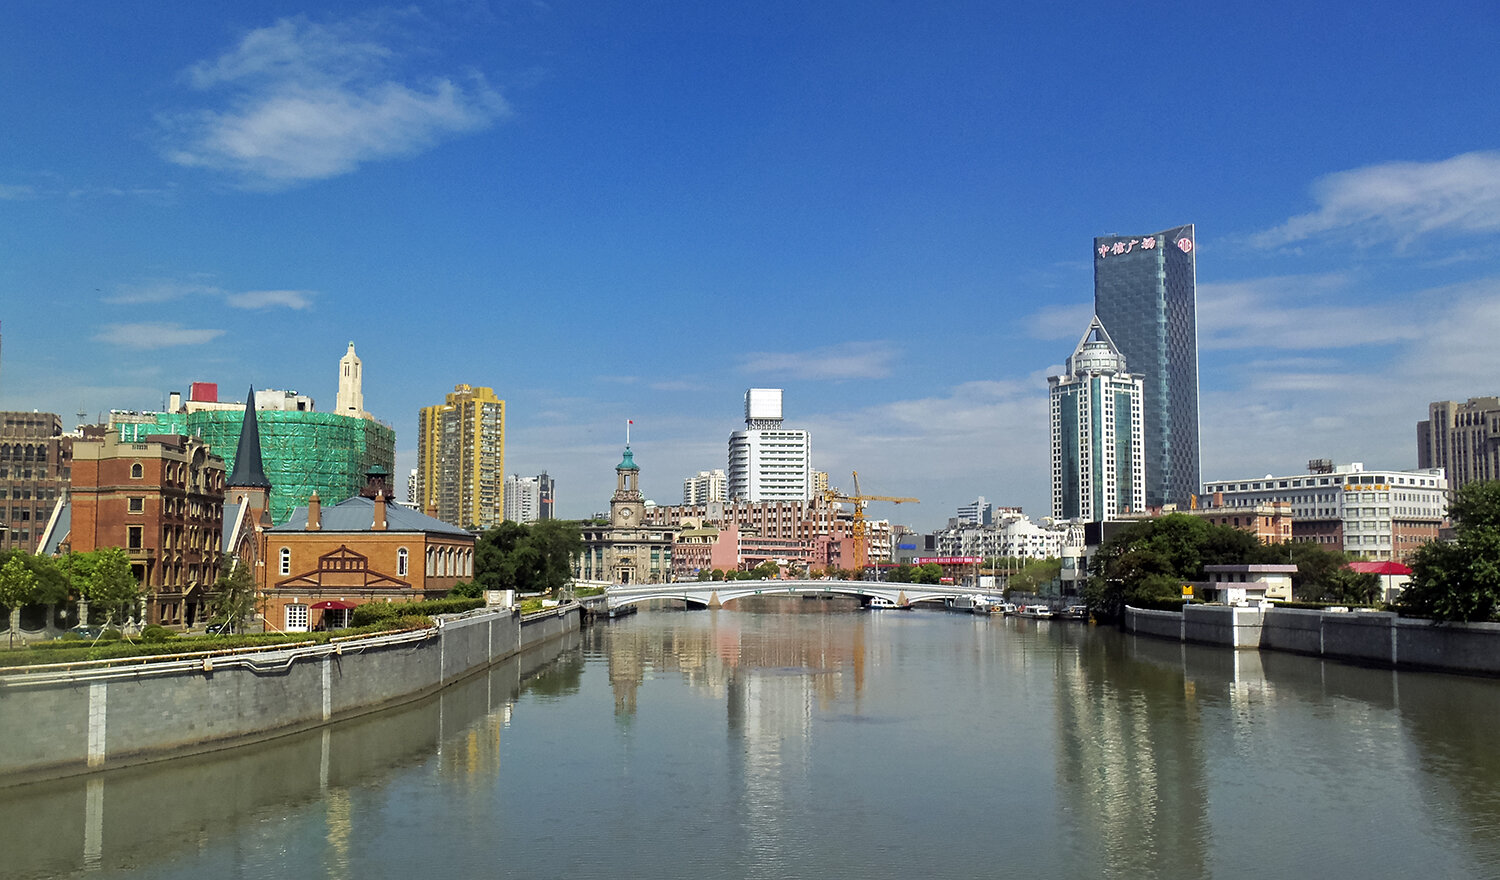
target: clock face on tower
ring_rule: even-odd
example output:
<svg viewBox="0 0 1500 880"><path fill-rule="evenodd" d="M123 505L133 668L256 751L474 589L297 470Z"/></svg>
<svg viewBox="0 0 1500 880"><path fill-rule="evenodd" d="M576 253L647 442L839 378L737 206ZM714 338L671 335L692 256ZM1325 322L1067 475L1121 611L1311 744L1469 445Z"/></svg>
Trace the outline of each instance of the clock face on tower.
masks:
<svg viewBox="0 0 1500 880"><path fill-rule="evenodd" d="M633 512L632 508L627 506L619 508L619 515L621 519L628 520L633 516Z"/></svg>

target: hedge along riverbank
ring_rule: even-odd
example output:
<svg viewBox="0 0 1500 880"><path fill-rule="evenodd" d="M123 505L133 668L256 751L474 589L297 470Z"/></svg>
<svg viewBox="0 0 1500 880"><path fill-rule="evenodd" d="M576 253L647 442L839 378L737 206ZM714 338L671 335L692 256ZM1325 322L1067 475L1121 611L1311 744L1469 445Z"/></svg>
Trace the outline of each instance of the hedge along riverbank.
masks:
<svg viewBox="0 0 1500 880"><path fill-rule="evenodd" d="M385 619L365 626L326 632L180 636L159 641L127 641L123 639L104 639L96 642L72 639L34 643L22 650L0 652L0 668L207 652L327 643L332 640L384 632L427 628L432 625L431 619L421 615L404 615Z"/></svg>
<svg viewBox="0 0 1500 880"><path fill-rule="evenodd" d="M351 627L362 627L410 616L432 616L446 614L458 614L484 607L486 600L478 598L451 598L402 603L365 603L354 608L351 615Z"/></svg>

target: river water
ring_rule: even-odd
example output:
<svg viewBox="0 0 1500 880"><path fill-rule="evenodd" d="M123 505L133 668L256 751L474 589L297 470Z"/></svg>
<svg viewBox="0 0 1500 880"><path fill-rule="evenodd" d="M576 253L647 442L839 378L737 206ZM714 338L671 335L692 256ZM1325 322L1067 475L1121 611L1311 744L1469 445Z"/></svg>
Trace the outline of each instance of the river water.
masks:
<svg viewBox="0 0 1500 880"><path fill-rule="evenodd" d="M1079 623L976 617L940 612L857 612L825 601L771 600L757 610L643 612L497 666L420 703L251 748L0 792L0 877L355 878L974 878L1467 878L1500 877L1500 681L1357 668L1292 656L1182 646Z"/></svg>

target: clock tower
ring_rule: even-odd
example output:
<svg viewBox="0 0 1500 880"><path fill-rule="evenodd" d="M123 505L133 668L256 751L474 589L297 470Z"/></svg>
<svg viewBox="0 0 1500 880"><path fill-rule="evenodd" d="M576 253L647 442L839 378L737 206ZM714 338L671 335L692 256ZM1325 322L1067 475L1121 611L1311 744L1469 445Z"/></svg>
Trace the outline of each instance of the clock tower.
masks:
<svg viewBox="0 0 1500 880"><path fill-rule="evenodd" d="M638 487L639 467L634 463L631 449L627 444L621 463L616 467L617 479L617 487L611 498L610 521L613 528L635 528L640 526L644 499Z"/></svg>

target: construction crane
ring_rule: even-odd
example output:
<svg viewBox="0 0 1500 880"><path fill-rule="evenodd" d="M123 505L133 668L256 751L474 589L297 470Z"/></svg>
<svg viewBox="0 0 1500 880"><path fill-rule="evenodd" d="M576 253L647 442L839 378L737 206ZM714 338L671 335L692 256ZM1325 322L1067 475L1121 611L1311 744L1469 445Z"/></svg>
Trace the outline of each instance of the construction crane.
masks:
<svg viewBox="0 0 1500 880"><path fill-rule="evenodd" d="M852 472L854 488L853 495L846 495L831 489L825 491L825 500L829 503L851 503L853 507L852 528L854 570L858 573L863 573L867 560L864 509L865 504L871 501L882 501L896 503L919 503L919 499L912 497L900 497L862 494L860 490L857 471Z"/></svg>

